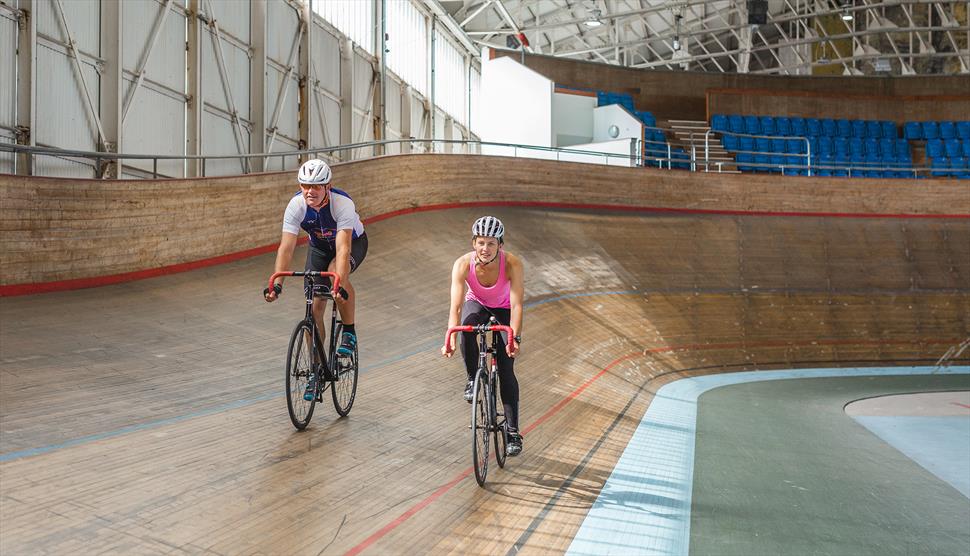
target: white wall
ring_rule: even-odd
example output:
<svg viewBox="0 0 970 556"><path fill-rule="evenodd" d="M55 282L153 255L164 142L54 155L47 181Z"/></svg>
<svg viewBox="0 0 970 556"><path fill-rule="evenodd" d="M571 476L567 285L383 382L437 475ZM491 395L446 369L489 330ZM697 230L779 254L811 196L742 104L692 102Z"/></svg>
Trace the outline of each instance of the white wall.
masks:
<svg viewBox="0 0 970 556"><path fill-rule="evenodd" d="M545 146L552 147L552 110L553 82L537 73L523 66L508 56L489 60L487 51L483 57L481 89L481 121L480 136L483 141ZM489 154L489 147L483 145L483 154ZM530 156L522 151L519 156Z"/></svg>
<svg viewBox="0 0 970 556"><path fill-rule="evenodd" d="M626 138L643 138L643 124L636 118L619 105L614 104L595 108L593 112L593 142L603 142ZM611 125L617 125L618 133L615 138L608 133Z"/></svg>
<svg viewBox="0 0 970 556"><path fill-rule="evenodd" d="M595 97L555 92L552 98L552 135L555 146L563 147L592 142L594 129L593 113L598 101Z"/></svg>
<svg viewBox="0 0 970 556"><path fill-rule="evenodd" d="M632 167L636 165L636 153L631 152L632 147L632 139L626 138L609 141L569 146L569 150L588 151L592 154L585 154L569 152L560 152L558 160ZM614 154L618 156L609 156L601 153Z"/></svg>

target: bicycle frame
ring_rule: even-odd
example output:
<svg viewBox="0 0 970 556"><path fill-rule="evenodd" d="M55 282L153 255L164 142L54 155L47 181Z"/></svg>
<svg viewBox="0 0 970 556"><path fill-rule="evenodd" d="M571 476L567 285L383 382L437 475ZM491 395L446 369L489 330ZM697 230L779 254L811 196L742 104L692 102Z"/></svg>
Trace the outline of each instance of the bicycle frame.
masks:
<svg viewBox="0 0 970 556"><path fill-rule="evenodd" d="M507 437L507 424L498 410L497 375L497 363L496 358L499 348L499 333L507 332L509 352L516 348L514 334L511 327L497 324L493 316L488 324L480 325L468 325L449 328L445 338L445 353L451 353L451 340L455 332L474 332L477 336L479 357L473 390L471 429L473 441L472 457L476 480L480 486L484 486L487 474L489 449L489 435L493 436L495 444L495 460L501 468L505 465ZM487 345L486 332L492 332L491 346ZM491 363L487 358L492 355ZM480 391L485 394L480 398Z"/></svg>
<svg viewBox="0 0 970 556"><path fill-rule="evenodd" d="M336 364L336 358L328 358L327 354L335 353L337 338L336 332L337 318L337 310L335 301L331 307L331 323L328 348L325 352L319 332L320 325L313 316L312 306L314 297L318 295L334 302L334 291L343 298L347 300L347 292L339 287L340 279L336 273L319 271L289 271L274 273L269 280L269 289L272 290L274 281L277 277L290 276L301 276L305 278L304 291L306 298L306 305L305 320L310 323L312 334L311 340L313 348L322 364L321 368L326 369L326 376L319 377L324 385L331 383L336 375L337 368L330 368ZM321 278L331 278L332 285L327 291L315 290L323 284L314 284L314 277ZM321 395L324 390L325 386L319 390Z"/></svg>

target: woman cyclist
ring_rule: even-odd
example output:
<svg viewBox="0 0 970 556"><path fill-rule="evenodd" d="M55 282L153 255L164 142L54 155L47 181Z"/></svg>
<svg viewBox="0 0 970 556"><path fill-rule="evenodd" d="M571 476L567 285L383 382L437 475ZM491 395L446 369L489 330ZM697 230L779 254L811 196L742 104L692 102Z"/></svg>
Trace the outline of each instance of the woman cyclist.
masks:
<svg viewBox="0 0 970 556"><path fill-rule="evenodd" d="M499 323L513 328L516 349L509 348L505 332L501 333L500 348L496 354L501 396L509 432L507 454L514 457L522 451L522 439L518 429L519 389L513 368L521 338L523 285L523 265L519 258L504 250L504 226L500 220L491 216L483 216L472 225L472 251L458 258L453 265L451 285L451 298L448 327L485 324L494 316ZM464 392L464 399L470 403L479 354L475 333L462 333L462 352L468 380ZM449 339L451 350L442 347L442 353L450 358L454 350L454 335Z"/></svg>

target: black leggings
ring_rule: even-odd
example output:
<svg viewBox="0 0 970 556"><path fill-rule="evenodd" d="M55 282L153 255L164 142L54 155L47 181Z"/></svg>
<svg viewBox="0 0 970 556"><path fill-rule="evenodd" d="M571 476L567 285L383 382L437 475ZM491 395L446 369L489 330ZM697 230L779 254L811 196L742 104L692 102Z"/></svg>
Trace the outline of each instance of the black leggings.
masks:
<svg viewBox="0 0 970 556"><path fill-rule="evenodd" d="M498 339L498 351L496 355L501 397L505 412L506 420L510 429L518 430L519 388L514 372L514 359L508 356L505 349L507 333L502 332ZM461 325L472 325L487 324L491 316L495 316L499 324L510 325L510 309L500 308L487 308L475 301L466 300L462 307L461 320ZM461 349L469 382L473 380L477 371L479 351L475 333L464 332L462 336Z"/></svg>

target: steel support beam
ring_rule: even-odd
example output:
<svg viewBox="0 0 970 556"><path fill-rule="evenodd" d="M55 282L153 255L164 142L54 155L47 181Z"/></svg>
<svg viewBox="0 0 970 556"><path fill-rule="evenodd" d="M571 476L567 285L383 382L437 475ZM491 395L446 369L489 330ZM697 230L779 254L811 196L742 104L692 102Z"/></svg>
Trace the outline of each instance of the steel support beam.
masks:
<svg viewBox="0 0 970 556"><path fill-rule="evenodd" d="M103 150L116 153L124 152L123 133L123 115L122 104L124 79L123 78L122 36L123 2L104 2L101 7L100 56L106 60L101 75L99 109L105 136ZM103 166L98 172L102 178L121 178L123 164L121 160L103 162ZM167 4L164 10L168 11Z"/></svg>
<svg viewBox="0 0 970 556"><path fill-rule="evenodd" d="M16 117L16 141L18 145L36 146L36 121L35 117L36 97L36 67L35 48L37 36L35 4L40 0L21 0L18 14L17 67L16 92L17 96ZM33 157L25 153L16 155L16 174L23 175L33 175Z"/></svg>
<svg viewBox="0 0 970 556"><path fill-rule="evenodd" d="M302 150L310 148L312 133L315 124L315 120L313 115L314 107L319 107L319 101L311 102L310 100L314 95L314 83L311 77L311 63L313 35L315 26L313 22L312 0L305 0L298 14L306 31L301 36L299 50L298 71L299 79L298 90L299 100L298 104L299 116L298 121L299 127L298 148ZM305 158L301 156L300 163L304 162Z"/></svg>
<svg viewBox="0 0 970 556"><path fill-rule="evenodd" d="M202 59L201 50L203 26L199 16L202 0L189 0L187 23L186 84L189 98L186 104L186 138L185 155L202 155L202 119L204 111L201 77L201 67ZM202 177L201 161L197 160L187 160L186 165L186 173L188 177Z"/></svg>
<svg viewBox="0 0 970 556"><path fill-rule="evenodd" d="M250 61L250 110L249 115L252 122L252 128L249 147L249 153L256 154L267 152L271 147L271 140L267 145L266 106L266 88L267 60L266 50L267 26L267 0L250 0L250 46L252 54ZM251 171L256 172L266 171L266 158L251 158L250 161ZM286 86L285 78L281 85Z"/></svg>
<svg viewBox="0 0 970 556"><path fill-rule="evenodd" d="M340 144L349 144L353 142L353 124L354 98L355 56L352 42L345 38L340 41L340 132L339 136ZM338 153L341 160L349 159L352 154L348 151L342 151Z"/></svg>

